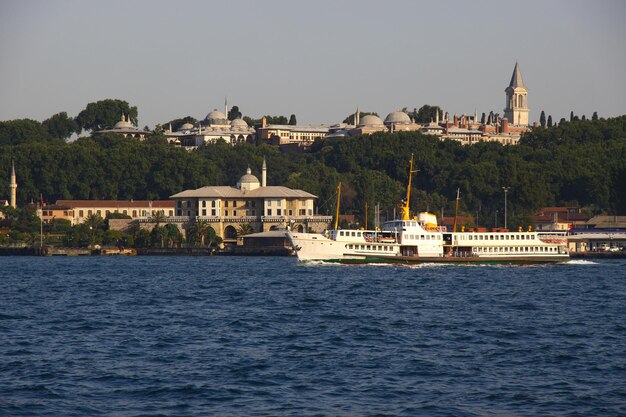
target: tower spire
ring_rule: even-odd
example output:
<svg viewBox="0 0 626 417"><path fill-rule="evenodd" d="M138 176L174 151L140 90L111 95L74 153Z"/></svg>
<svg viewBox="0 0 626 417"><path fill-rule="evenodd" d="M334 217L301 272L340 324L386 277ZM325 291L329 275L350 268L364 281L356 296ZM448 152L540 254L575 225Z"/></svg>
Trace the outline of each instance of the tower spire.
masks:
<svg viewBox="0 0 626 417"><path fill-rule="evenodd" d="M16 199L16 195L17 185L16 176L15 172L14 161L12 160L11 176L10 181L10 206L13 208L17 208Z"/></svg>
<svg viewBox="0 0 626 417"><path fill-rule="evenodd" d="M228 119L228 109L227 96L225 96L224 108L224 110L225 108L224 113Z"/></svg>
<svg viewBox="0 0 626 417"><path fill-rule="evenodd" d="M267 174L267 170L266 161L264 157L263 161L262 170L262 176L261 187L266 187Z"/></svg>
<svg viewBox="0 0 626 417"><path fill-rule="evenodd" d="M514 88L520 87L524 88L525 87L523 81L520 68L518 62L516 61L509 87Z"/></svg>

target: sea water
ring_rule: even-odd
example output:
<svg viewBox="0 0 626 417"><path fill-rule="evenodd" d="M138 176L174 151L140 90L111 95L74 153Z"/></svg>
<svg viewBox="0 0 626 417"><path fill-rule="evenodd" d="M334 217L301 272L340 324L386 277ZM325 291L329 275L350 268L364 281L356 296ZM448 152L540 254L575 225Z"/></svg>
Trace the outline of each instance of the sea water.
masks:
<svg viewBox="0 0 626 417"><path fill-rule="evenodd" d="M546 266L461 266L439 265L403 266L299 264L292 258L233 257L87 257L74 258L0 257L0 416L548 416L626 416L626 260L578 261Z"/></svg>

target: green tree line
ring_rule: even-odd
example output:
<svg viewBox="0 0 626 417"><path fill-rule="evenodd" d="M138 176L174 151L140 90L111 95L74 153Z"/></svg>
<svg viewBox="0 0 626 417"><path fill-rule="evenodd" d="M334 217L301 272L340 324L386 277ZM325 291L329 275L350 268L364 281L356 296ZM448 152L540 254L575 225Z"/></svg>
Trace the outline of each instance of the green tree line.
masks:
<svg viewBox="0 0 626 417"><path fill-rule="evenodd" d="M271 146L247 144L233 146L223 143L205 145L192 152L169 145L157 136L143 142L110 135L97 135L70 142L43 139L0 145L0 197L8 198L11 160L15 161L18 180L18 204L23 205L42 196L51 203L58 199L166 199L175 192L207 185L235 185L248 166L258 177L264 157L268 166L268 184L302 189L318 196L319 214L334 213L336 184L341 179L343 186L342 213L351 213L363 218L365 203L371 208L379 202L384 215L391 217L405 194L409 157L414 154L416 170L411 197L411 209L452 215L456 190L461 189L460 209L464 214L479 217L479 224L491 226L502 213L504 202L502 187L509 187L508 208L510 224L527 224L536 209L543 206L565 205L587 208L592 212L626 213L626 115L618 118L564 122L557 126L535 129L523 135L519 145L508 146L487 142L466 146L413 132L381 133L359 138L340 138L317 141L309 154L286 154ZM373 222L373 210L369 209L369 223Z"/></svg>

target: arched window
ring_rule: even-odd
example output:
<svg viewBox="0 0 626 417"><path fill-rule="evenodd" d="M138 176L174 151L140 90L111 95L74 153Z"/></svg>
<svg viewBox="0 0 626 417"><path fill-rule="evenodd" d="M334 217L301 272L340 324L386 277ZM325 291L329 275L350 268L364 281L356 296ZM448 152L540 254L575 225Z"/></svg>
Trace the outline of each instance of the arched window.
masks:
<svg viewBox="0 0 626 417"><path fill-rule="evenodd" d="M230 225L226 227L224 231L224 235L226 239L236 239L237 237L237 233L236 229L232 226L230 226Z"/></svg>

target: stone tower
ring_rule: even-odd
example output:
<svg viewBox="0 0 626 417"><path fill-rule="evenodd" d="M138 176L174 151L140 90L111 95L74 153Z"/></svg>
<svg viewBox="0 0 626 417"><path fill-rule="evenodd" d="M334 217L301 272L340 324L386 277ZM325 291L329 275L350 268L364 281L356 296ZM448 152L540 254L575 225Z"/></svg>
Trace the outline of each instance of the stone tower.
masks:
<svg viewBox="0 0 626 417"><path fill-rule="evenodd" d="M504 115L513 126L528 126L529 122L529 110L527 104L527 89L524 85L520 69L518 63L516 62L509 86L505 89L506 95L506 107L504 110Z"/></svg>
<svg viewBox="0 0 626 417"><path fill-rule="evenodd" d="M17 184L15 170L14 166L14 162L12 160L12 165L10 183L10 206L13 208L17 208L16 197Z"/></svg>

